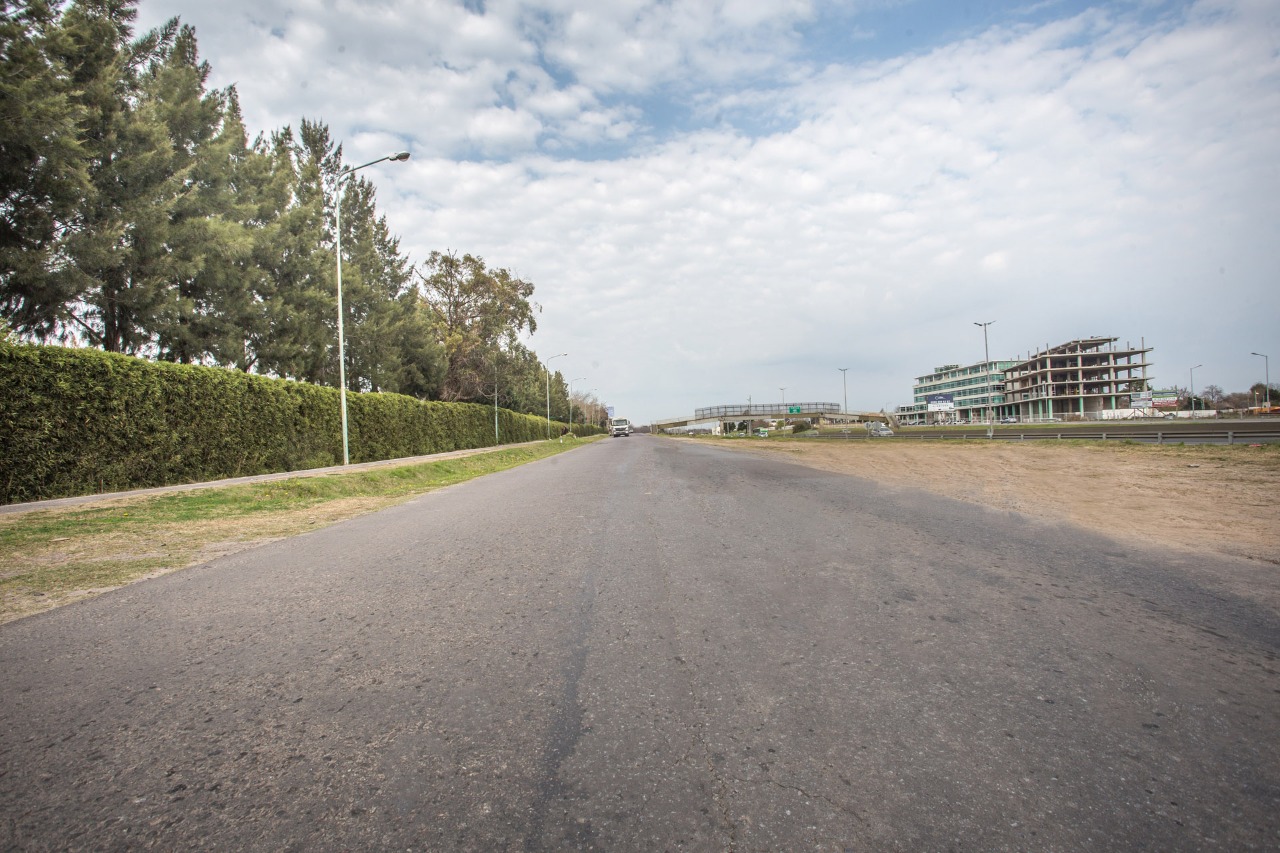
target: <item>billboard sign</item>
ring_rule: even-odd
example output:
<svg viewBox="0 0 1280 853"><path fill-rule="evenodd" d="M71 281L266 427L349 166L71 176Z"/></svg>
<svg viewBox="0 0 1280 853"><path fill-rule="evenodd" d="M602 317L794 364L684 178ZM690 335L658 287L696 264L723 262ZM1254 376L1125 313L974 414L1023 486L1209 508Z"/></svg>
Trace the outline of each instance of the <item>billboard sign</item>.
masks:
<svg viewBox="0 0 1280 853"><path fill-rule="evenodd" d="M1179 393L1175 390L1168 390L1166 391L1154 391L1151 395L1151 405L1156 408L1177 408L1179 397Z"/></svg>
<svg viewBox="0 0 1280 853"><path fill-rule="evenodd" d="M954 399L952 394L947 393L945 394L933 394L926 397L929 412L950 412L955 410Z"/></svg>

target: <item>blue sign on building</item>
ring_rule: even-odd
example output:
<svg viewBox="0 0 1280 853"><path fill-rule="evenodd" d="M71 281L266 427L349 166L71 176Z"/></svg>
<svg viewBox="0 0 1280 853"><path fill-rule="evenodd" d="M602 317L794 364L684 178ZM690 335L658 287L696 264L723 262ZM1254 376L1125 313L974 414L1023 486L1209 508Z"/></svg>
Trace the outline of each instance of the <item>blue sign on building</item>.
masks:
<svg viewBox="0 0 1280 853"><path fill-rule="evenodd" d="M933 412L954 411L955 407L954 402L953 395L949 393L927 395L926 399L928 406L928 411Z"/></svg>

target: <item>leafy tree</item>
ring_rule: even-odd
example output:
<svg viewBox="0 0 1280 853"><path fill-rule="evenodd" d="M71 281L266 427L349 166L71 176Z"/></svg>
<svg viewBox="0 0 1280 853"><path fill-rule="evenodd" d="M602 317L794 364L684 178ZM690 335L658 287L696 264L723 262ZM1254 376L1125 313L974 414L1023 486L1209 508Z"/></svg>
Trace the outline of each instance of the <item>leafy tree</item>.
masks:
<svg viewBox="0 0 1280 853"><path fill-rule="evenodd" d="M443 254L437 251L431 253L420 276L425 300L435 315L445 354L447 369L440 393L441 399L449 401L477 401L482 400L490 366L499 349L513 350L522 332L533 333L536 329L535 313L541 309L529 301L534 289L533 285L514 276L506 269L489 270L482 258L470 255Z"/></svg>
<svg viewBox="0 0 1280 853"><path fill-rule="evenodd" d="M548 379L545 369L535 354L519 342L502 350L504 396L501 404L515 411L542 416L546 415ZM559 384L561 380L558 374L551 377L552 404L557 403L563 396L564 388Z"/></svg>

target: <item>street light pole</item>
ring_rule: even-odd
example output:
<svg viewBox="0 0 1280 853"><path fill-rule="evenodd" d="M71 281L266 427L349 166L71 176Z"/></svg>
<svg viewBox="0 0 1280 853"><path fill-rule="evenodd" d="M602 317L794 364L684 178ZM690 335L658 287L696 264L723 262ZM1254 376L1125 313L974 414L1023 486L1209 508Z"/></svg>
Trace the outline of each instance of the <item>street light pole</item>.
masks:
<svg viewBox="0 0 1280 853"><path fill-rule="evenodd" d="M985 360L983 368L985 376L988 434L988 438L993 438L993 427L991 415L991 396L990 373L990 365L987 327L996 321L988 321L983 323L975 322L974 325L982 327L984 335L984 356Z"/></svg>
<svg viewBox="0 0 1280 853"><path fill-rule="evenodd" d="M547 424L547 439L550 439L551 422L549 390L549 362L555 358L567 356L567 353L562 353L548 358L544 367L546 371L546 402Z"/></svg>
<svg viewBox="0 0 1280 853"><path fill-rule="evenodd" d="M343 185L347 178L361 169L386 161L404 162L411 156L408 151L397 152L340 172L335 189L336 198L335 207L336 262L340 388L341 424L343 451L343 466L349 465L348 418L346 396L344 318L342 287L341 208Z"/></svg>
<svg viewBox="0 0 1280 853"><path fill-rule="evenodd" d="M786 387L780 387L780 390L782 398L782 405L784 418L783 419L783 427L784 429L788 421L786 415L787 413L785 399L785 393Z"/></svg>
<svg viewBox="0 0 1280 853"><path fill-rule="evenodd" d="M848 368L838 368L842 374L843 391L844 391L842 415L847 415L847 372Z"/></svg>
<svg viewBox="0 0 1280 853"><path fill-rule="evenodd" d="M1271 405L1269 375L1269 357L1265 354L1254 352L1250 353L1255 356L1264 357L1265 385L1264 389L1266 397L1266 403L1267 413L1270 414Z"/></svg>
<svg viewBox="0 0 1280 853"><path fill-rule="evenodd" d="M1204 366L1200 364L1190 368L1190 391L1191 417L1194 422L1195 408L1194 379L1194 370Z"/></svg>

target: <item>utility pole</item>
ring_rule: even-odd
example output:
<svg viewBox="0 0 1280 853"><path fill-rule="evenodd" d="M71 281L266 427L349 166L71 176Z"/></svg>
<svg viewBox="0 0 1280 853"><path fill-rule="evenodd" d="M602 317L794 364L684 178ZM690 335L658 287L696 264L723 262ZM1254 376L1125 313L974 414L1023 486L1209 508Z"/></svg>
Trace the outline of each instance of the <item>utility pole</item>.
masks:
<svg viewBox="0 0 1280 853"><path fill-rule="evenodd" d="M990 365L988 339L987 327L996 321L981 322L983 323L976 322L973 324L982 327L984 335L984 372L986 379L986 395L987 411L988 439L993 438L993 427L991 415L991 396L990 373Z"/></svg>
<svg viewBox="0 0 1280 853"><path fill-rule="evenodd" d="M1264 358L1265 381L1265 385L1264 389L1265 393L1267 413L1270 414L1271 403L1269 375L1269 359L1268 355L1252 351L1252 355Z"/></svg>
<svg viewBox="0 0 1280 853"><path fill-rule="evenodd" d="M354 167L342 169L335 184L335 222L338 348L340 404L341 412L341 426L344 466L349 464L348 416L346 394L347 387L345 363L345 348L344 321L341 228L341 206L345 182L357 171L385 161L402 162L410 158L409 151L400 151Z"/></svg>
<svg viewBox="0 0 1280 853"><path fill-rule="evenodd" d="M1199 364L1190 368L1190 392L1191 414L1192 421L1194 421L1195 413L1196 410L1195 405L1196 400L1194 392L1194 370L1204 366L1203 364Z"/></svg>
<svg viewBox="0 0 1280 853"><path fill-rule="evenodd" d="M547 430L547 439L549 440L551 436L551 422L550 399L549 389L550 361L556 358L568 356L568 353L561 353L548 358L544 366L546 373L546 408Z"/></svg>
<svg viewBox="0 0 1280 853"><path fill-rule="evenodd" d="M847 406L847 372L848 368L838 368L842 373L842 382L844 391L842 415L847 416L848 411Z"/></svg>

